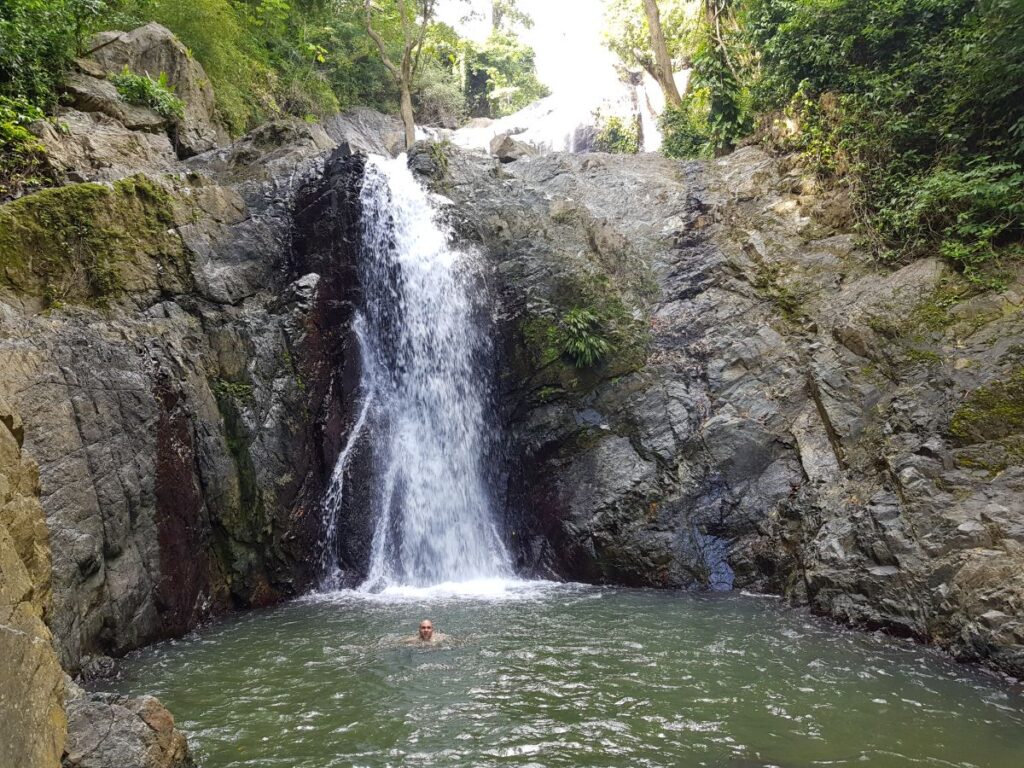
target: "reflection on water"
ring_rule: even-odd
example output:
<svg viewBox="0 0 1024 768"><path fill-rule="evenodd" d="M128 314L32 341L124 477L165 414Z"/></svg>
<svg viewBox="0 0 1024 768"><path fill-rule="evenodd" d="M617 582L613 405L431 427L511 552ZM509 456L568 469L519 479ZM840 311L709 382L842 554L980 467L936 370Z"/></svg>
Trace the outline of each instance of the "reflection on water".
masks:
<svg viewBox="0 0 1024 768"><path fill-rule="evenodd" d="M1024 695L969 667L955 665L921 647L835 628L770 599L495 582L436 590L392 590L384 596L335 593L232 619L190 638L149 649L127 661L119 690L156 693L172 709L205 767L320 768L347 766L802 766L960 766L1021 768L1024 751ZM426 616L454 642L428 647L403 645Z"/></svg>

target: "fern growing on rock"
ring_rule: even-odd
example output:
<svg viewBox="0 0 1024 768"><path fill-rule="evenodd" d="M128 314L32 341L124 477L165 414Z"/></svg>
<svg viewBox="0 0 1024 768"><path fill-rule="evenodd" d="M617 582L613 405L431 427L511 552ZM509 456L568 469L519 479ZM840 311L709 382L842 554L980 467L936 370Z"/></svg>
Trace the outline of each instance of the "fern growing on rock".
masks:
<svg viewBox="0 0 1024 768"><path fill-rule="evenodd" d="M571 359L577 368L591 367L602 361L612 350L612 345L604 335L600 318L590 310L581 308L574 308L564 315L561 322L562 352Z"/></svg>
<svg viewBox="0 0 1024 768"><path fill-rule="evenodd" d="M120 74L112 75L111 79L123 99L128 103L151 108L168 121L175 121L184 117L185 104L173 92L173 86L169 85L166 72L161 72L159 78L155 80L147 75L136 75L126 65Z"/></svg>

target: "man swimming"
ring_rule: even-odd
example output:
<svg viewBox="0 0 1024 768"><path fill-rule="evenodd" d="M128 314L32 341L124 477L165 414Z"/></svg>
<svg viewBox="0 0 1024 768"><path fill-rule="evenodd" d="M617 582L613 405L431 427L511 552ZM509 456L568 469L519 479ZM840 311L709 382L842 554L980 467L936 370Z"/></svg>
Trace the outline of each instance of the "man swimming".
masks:
<svg viewBox="0 0 1024 768"><path fill-rule="evenodd" d="M420 622L417 635L404 641L408 644L430 644L442 642L447 636L439 632L435 632L433 627L432 620L425 619Z"/></svg>

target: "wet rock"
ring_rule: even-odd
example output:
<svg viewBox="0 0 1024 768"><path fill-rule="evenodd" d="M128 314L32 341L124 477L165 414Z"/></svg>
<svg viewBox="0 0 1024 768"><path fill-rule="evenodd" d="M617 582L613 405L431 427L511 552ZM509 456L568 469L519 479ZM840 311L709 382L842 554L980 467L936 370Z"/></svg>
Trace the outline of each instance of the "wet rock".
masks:
<svg viewBox="0 0 1024 768"><path fill-rule="evenodd" d="M173 716L156 698L149 696L134 698L110 694L96 693L88 694L69 680L67 705L68 735L62 764L64 768L192 768L196 765L191 756L185 736L175 728Z"/></svg>

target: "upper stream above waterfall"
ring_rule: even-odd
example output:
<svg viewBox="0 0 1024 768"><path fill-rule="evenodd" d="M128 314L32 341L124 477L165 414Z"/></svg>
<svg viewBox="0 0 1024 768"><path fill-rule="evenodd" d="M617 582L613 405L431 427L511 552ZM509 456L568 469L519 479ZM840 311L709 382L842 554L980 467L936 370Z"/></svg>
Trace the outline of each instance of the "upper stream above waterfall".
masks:
<svg viewBox="0 0 1024 768"><path fill-rule="evenodd" d="M376 522L368 574L362 588L371 592L397 585L421 586L511 575L508 558L492 518L490 495L483 464L487 451L488 347L482 326L488 317L473 254L454 248L426 190L414 179L404 156L391 160L368 157L360 198L363 236L359 267L363 301L354 323L362 357L361 404L347 444L341 452L325 502L327 587L336 584L336 564L331 561L344 493L348 457L357 438L368 440L373 450L372 513Z"/></svg>

